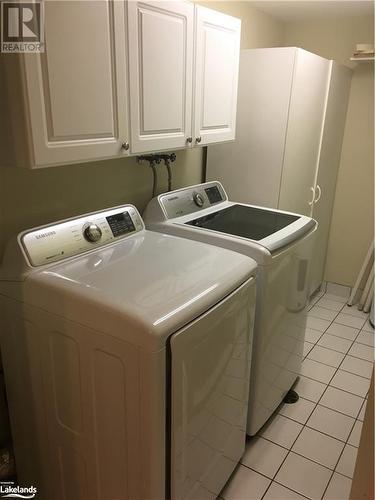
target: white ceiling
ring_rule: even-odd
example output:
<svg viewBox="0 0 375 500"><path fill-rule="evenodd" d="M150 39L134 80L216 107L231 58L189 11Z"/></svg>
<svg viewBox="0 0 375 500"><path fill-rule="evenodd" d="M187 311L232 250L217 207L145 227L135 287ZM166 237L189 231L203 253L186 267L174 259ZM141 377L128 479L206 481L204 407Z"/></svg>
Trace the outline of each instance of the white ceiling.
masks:
<svg viewBox="0 0 375 500"><path fill-rule="evenodd" d="M264 12L270 14L279 19L286 22L293 21L297 21L313 19L331 19L340 17L365 16L370 15L374 16L374 1L352 0L312 0L308 1L302 0L262 0L260 1L250 1L251 5Z"/></svg>

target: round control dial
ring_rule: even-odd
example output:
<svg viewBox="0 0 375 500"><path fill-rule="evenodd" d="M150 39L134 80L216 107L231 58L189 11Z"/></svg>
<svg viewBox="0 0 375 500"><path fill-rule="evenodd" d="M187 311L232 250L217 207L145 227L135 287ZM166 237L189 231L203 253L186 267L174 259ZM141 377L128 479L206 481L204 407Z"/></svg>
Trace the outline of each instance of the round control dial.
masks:
<svg viewBox="0 0 375 500"><path fill-rule="evenodd" d="M102 232L100 228L97 224L91 223L84 228L83 233L84 236L86 240L93 243L98 241L100 240L102 236Z"/></svg>
<svg viewBox="0 0 375 500"><path fill-rule="evenodd" d="M202 195L200 193L196 192L193 195L193 200L195 204L199 207L202 207L204 204L204 199Z"/></svg>

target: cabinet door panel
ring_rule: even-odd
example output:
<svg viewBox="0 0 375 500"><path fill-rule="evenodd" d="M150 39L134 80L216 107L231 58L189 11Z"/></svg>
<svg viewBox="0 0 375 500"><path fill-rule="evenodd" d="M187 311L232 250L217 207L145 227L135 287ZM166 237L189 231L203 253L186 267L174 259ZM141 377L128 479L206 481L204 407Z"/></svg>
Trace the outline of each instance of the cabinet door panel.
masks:
<svg viewBox="0 0 375 500"><path fill-rule="evenodd" d="M313 256L311 268L311 291L315 291L322 283L324 276L324 271L335 193L336 183L340 160L345 124L351 81L351 69L333 63L323 134L317 177L317 183L321 189L321 198L313 207L312 215L318 222L315 240L315 250Z"/></svg>
<svg viewBox="0 0 375 500"><path fill-rule="evenodd" d="M34 154L34 161L37 166L60 163L66 163L108 157L127 153L121 149L121 143L127 140L127 121L125 36L124 5L120 2L99 0L95 2L77 1L45 2L45 26L46 52L40 55L29 55L25 57L25 68Z"/></svg>
<svg viewBox="0 0 375 500"><path fill-rule="evenodd" d="M201 137L201 145L235 139L235 133L238 76L241 20L201 7L196 7L196 65L194 130L195 138Z"/></svg>
<svg viewBox="0 0 375 500"><path fill-rule="evenodd" d="M298 48L294 72L285 149L279 201L279 208L310 216L312 208L309 202L312 198L311 188L314 187L318 161L328 87L331 62L321 57Z"/></svg>
<svg viewBox="0 0 375 500"><path fill-rule="evenodd" d="M130 86L132 134L131 147L132 152L142 152L168 149L185 146L187 137L191 135L192 80L193 24L194 8L192 4L181 2L156 1L150 2L133 2L128 2Z"/></svg>
<svg viewBox="0 0 375 500"><path fill-rule="evenodd" d="M295 54L296 49L290 48L242 49L240 60L236 138L234 142L213 145L208 148L207 167L207 180L218 180L222 182L230 200L277 208L279 199L279 194L283 163L283 158ZM275 74L277 74L277 93L275 89Z"/></svg>

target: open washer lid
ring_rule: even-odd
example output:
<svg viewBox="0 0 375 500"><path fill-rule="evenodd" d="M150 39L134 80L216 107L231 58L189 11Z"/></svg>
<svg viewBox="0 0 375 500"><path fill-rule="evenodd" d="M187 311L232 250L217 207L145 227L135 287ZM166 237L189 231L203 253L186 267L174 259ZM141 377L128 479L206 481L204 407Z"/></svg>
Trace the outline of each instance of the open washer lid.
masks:
<svg viewBox="0 0 375 500"><path fill-rule="evenodd" d="M25 303L48 311L138 345L156 350L164 346L168 336L204 313L237 288L256 272L256 263L250 258L212 246L145 230L142 220L134 207L128 205L103 212L95 213L22 233L17 240L26 269L23 274L23 281L18 281L18 299ZM95 242L88 242L82 234L88 223L101 229L102 237ZM14 282L2 281L2 293L9 296L14 289Z"/></svg>

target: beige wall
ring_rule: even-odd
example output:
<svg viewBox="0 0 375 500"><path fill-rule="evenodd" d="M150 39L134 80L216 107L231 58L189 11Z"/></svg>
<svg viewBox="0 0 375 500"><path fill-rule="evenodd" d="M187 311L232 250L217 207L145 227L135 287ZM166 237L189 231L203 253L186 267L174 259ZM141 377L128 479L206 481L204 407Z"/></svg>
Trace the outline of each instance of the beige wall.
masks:
<svg viewBox="0 0 375 500"><path fill-rule="evenodd" d="M245 49L252 48L273 47L282 45L284 30L283 23L275 18L252 7L249 2L233 0L229 1L202 0L198 0L194 3L205 6L242 19L241 34L241 48Z"/></svg>
<svg viewBox="0 0 375 500"><path fill-rule="evenodd" d="M111 160L79 165L56 167L32 171L21 169L13 169L0 166L0 258L8 239L21 230L78 214L124 203L133 203L142 211L151 197L152 177L150 169L146 166L140 166L132 159ZM242 19L242 46L245 48L280 45L282 37L282 24L271 17L258 11L245 2L231 1L227 2L203 2L208 6ZM177 153L177 160L173 167L174 180L173 187L177 188L201 182L202 176L202 148ZM160 175L159 192L167 190L165 170L161 165L159 169Z"/></svg>
<svg viewBox="0 0 375 500"><path fill-rule="evenodd" d="M373 18L369 17L354 17L334 20L288 23L285 27L284 45L301 47L338 62L353 67L353 76L341 159L336 190L325 275L326 280L348 285L353 285L373 236L374 218L374 96L373 92L374 86L373 63L352 64L349 60L357 43L372 43L374 36Z"/></svg>
<svg viewBox="0 0 375 500"><path fill-rule="evenodd" d="M0 257L8 239L24 229L95 210L126 203L133 203L141 212L151 197L152 189L152 173L149 167L137 164L135 158L104 161L75 165L32 170L17 168L0 168ZM202 147L191 151L182 151L178 153L176 162L173 166L173 187L177 188L201 181ZM159 172L159 189L161 193L167 187L165 168L160 165Z"/></svg>

